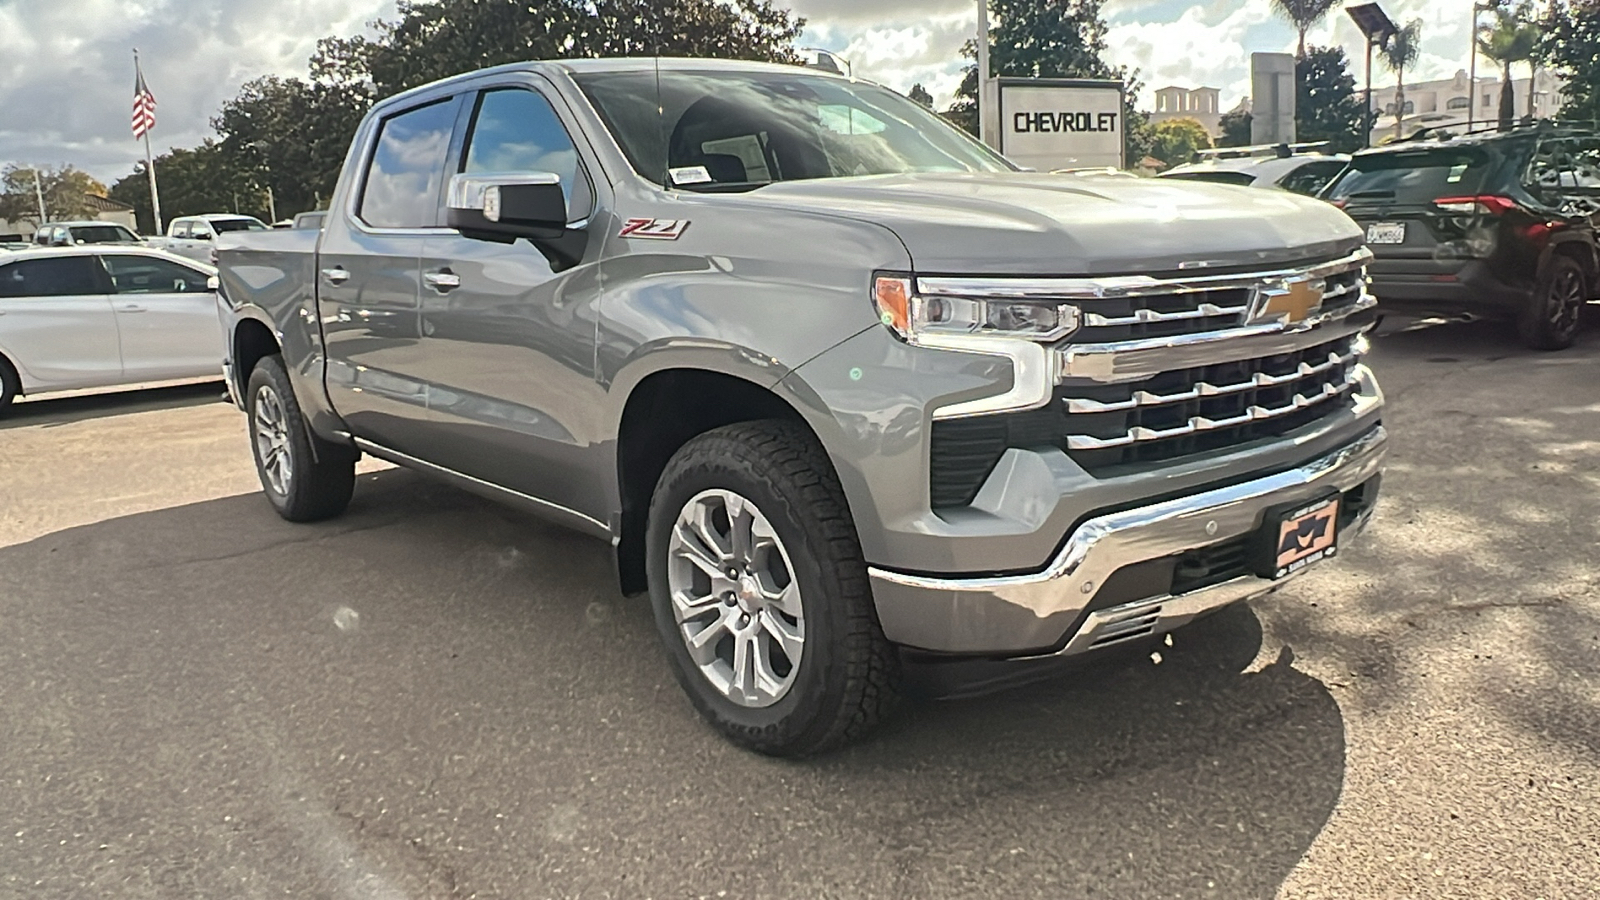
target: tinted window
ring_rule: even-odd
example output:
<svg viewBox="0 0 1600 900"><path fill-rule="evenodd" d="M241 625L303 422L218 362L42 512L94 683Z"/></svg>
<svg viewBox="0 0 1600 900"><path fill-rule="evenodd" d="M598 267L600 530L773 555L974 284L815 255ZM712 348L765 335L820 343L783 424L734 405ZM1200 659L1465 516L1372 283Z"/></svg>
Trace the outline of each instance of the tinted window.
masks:
<svg viewBox="0 0 1600 900"><path fill-rule="evenodd" d="M71 229L71 235L74 243L95 243L128 242L138 241L136 237L125 228L115 225L101 225L99 226L76 226Z"/></svg>
<svg viewBox="0 0 1600 900"><path fill-rule="evenodd" d="M505 89L486 92L481 95L462 170L466 173L554 173L559 177L571 216L574 220L587 217L592 205L590 190L571 138L549 103L542 95L523 89Z"/></svg>
<svg viewBox="0 0 1600 900"><path fill-rule="evenodd" d="M160 293L206 291L207 276L193 269L160 258L121 254L102 256L102 261L111 277L116 293Z"/></svg>
<svg viewBox="0 0 1600 900"><path fill-rule="evenodd" d="M1476 148L1430 148L1422 150L1380 153L1356 157L1344 174L1328 194L1328 199L1357 202L1368 200L1424 204L1443 197L1478 194L1490 166L1488 156Z"/></svg>
<svg viewBox="0 0 1600 900"><path fill-rule="evenodd" d="M75 256L21 261L0 267L0 296L9 297L81 295L102 293L93 258L88 256Z"/></svg>
<svg viewBox="0 0 1600 900"><path fill-rule="evenodd" d="M427 227L436 224L441 186L453 123L455 105L447 100L420 107L383 120L378 140L367 175L359 213L362 220L373 226L387 228Z"/></svg>
<svg viewBox="0 0 1600 900"><path fill-rule="evenodd" d="M1282 189L1309 196L1316 196L1344 169L1345 163L1341 161L1319 161L1307 163L1294 170L1279 180L1278 184Z"/></svg>
<svg viewBox="0 0 1600 900"><path fill-rule="evenodd" d="M239 231L261 231L268 230L264 224L252 218L244 219L214 220L210 223L213 230L218 234Z"/></svg>
<svg viewBox="0 0 1600 900"><path fill-rule="evenodd" d="M1600 137L1574 137L1544 140L1531 160L1525 183L1536 192L1550 194L1591 193L1600 192Z"/></svg>
<svg viewBox="0 0 1600 900"><path fill-rule="evenodd" d="M1255 180L1255 176L1246 172L1232 171L1200 171L1176 173L1163 176L1164 178L1226 184L1241 186L1251 186Z"/></svg>
<svg viewBox="0 0 1600 900"><path fill-rule="evenodd" d="M919 104L869 84L796 72L788 73L611 72L574 76L639 174L660 184L664 177L683 189L716 189L718 185L749 189L773 181L895 173L1009 171L1005 162Z"/></svg>

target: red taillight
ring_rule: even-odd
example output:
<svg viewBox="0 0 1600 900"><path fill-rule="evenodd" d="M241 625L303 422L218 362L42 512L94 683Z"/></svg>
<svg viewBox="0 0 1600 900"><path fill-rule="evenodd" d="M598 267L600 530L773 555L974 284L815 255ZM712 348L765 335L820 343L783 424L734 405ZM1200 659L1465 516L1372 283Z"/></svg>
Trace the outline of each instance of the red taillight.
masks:
<svg viewBox="0 0 1600 900"><path fill-rule="evenodd" d="M1510 212L1518 208L1517 202L1507 197L1495 195L1479 195L1475 196L1441 198L1433 201L1435 206L1444 211L1462 214L1477 214L1497 216Z"/></svg>
<svg viewBox="0 0 1600 900"><path fill-rule="evenodd" d="M1348 199L1338 199L1336 200L1329 201L1334 207L1341 209L1345 209L1348 205Z"/></svg>

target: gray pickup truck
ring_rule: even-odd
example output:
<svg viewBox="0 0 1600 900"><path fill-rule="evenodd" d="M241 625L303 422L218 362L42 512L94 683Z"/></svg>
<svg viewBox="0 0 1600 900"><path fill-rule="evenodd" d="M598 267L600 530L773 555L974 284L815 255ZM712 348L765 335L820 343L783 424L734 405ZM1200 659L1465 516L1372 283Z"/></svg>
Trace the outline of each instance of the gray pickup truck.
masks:
<svg viewBox="0 0 1600 900"><path fill-rule="evenodd" d="M1107 176L1024 173L916 104L874 84L783 66L673 59L522 63L452 78L380 102L360 126L323 228L218 237L228 384L246 414L264 493L287 520L337 516L349 503L359 453L418 469L610 541L623 594L648 593L675 674L698 710L733 741L763 752L795 756L834 748L866 732L893 701L906 656L1010 658L1072 655L1158 636L1216 608L1262 593L1341 548L1371 517L1386 441L1379 388L1361 360L1374 314L1361 231L1336 207L1286 193Z"/></svg>

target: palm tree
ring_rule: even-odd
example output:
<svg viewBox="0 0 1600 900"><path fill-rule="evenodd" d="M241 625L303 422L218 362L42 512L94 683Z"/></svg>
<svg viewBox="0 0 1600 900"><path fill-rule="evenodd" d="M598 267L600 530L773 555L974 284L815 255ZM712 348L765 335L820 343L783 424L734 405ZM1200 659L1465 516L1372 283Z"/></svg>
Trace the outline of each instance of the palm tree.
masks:
<svg viewBox="0 0 1600 900"><path fill-rule="evenodd" d="M1322 21L1341 0L1271 0L1271 5L1298 30L1299 36L1297 59L1306 58L1306 35L1308 30Z"/></svg>
<svg viewBox="0 0 1600 900"><path fill-rule="evenodd" d="M1538 47L1541 40L1541 32L1535 21L1535 14L1531 4L1524 2L1513 10L1501 4L1488 9L1494 19L1490 23L1479 26L1477 38L1479 50L1489 59L1500 64L1503 72L1499 108L1499 128L1508 131L1512 126L1515 115L1515 109L1511 67L1513 63L1527 62L1530 68L1529 103L1529 115L1533 116L1535 97L1533 79Z"/></svg>
<svg viewBox="0 0 1600 900"><path fill-rule="evenodd" d="M1404 90L1404 71L1416 62L1420 53L1422 20L1412 19L1389 39L1380 49L1380 58L1384 65L1397 75L1397 88L1395 110L1395 139L1401 138L1405 103Z"/></svg>

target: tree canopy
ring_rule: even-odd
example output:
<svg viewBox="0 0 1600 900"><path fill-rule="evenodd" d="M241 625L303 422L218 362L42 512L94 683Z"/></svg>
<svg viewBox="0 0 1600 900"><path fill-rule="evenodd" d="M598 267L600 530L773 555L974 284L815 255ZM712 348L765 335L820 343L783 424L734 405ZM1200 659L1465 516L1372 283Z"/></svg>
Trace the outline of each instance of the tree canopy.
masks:
<svg viewBox="0 0 1600 900"><path fill-rule="evenodd" d="M1553 0L1543 24L1545 36L1541 51L1545 64L1563 74L1567 80L1565 101L1560 113L1561 117L1585 122L1600 128L1600 0Z"/></svg>
<svg viewBox="0 0 1600 900"><path fill-rule="evenodd" d="M36 168L10 164L0 174L0 218L12 222L28 221L39 225L38 193L42 190L48 219L54 221L71 219L92 218L95 211L85 200L85 195L106 196L107 188L86 173L69 165Z"/></svg>
<svg viewBox="0 0 1600 900"><path fill-rule="evenodd" d="M1213 144L1209 133L1202 123L1193 118L1181 117L1156 122L1152 127L1152 143L1149 155L1160 160L1169 167L1191 162L1199 150L1212 148Z"/></svg>
<svg viewBox="0 0 1600 900"><path fill-rule="evenodd" d="M1539 53L1542 37L1532 4L1526 0L1514 7L1501 3L1489 8L1489 21L1479 26L1475 37L1479 51L1488 59L1502 66L1501 92L1498 112L1499 128L1511 129L1516 115L1512 81L1512 63L1528 63L1531 77L1536 57ZM1533 115L1535 95L1530 82L1529 99L1529 115Z"/></svg>
<svg viewBox="0 0 1600 900"><path fill-rule="evenodd" d="M1299 39L1296 59L1304 59L1307 55L1306 35L1309 29L1322 22L1338 4L1340 0L1271 0L1272 8L1290 22L1297 30Z"/></svg>
<svg viewBox="0 0 1600 900"><path fill-rule="evenodd" d="M1404 72L1416 62L1420 54L1422 21L1418 19L1412 19L1390 38L1379 50L1380 61L1397 76L1397 94L1394 112L1395 120L1395 138L1402 137L1402 122L1404 114Z"/></svg>
<svg viewBox="0 0 1600 900"><path fill-rule="evenodd" d="M1337 47L1319 48L1312 47L1296 63L1296 139L1305 142L1329 141L1334 152L1349 153L1363 146L1365 130L1368 126L1366 108L1356 89L1356 80L1349 70L1349 62L1343 49Z"/></svg>

